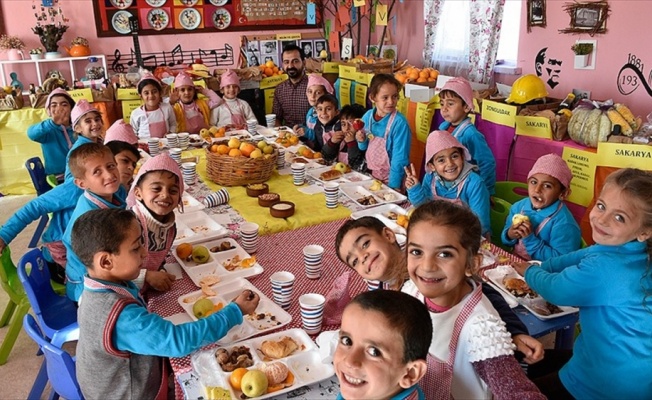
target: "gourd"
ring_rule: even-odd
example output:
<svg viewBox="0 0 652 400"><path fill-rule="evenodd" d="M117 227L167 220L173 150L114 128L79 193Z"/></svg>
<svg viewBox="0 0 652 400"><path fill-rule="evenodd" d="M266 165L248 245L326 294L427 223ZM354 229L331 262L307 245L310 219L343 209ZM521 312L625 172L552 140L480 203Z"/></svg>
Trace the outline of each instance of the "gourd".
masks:
<svg viewBox="0 0 652 400"><path fill-rule="evenodd" d="M571 139L580 144L590 147L596 148L599 142L605 142L610 134L612 125L610 120L606 113L599 109L575 108L568 125L568 132Z"/></svg>

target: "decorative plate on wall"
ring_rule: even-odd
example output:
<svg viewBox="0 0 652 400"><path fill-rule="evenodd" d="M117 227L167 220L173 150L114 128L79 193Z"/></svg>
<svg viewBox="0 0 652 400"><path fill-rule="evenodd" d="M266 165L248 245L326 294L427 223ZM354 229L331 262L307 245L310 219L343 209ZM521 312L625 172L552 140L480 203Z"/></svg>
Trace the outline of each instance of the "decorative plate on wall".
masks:
<svg viewBox="0 0 652 400"><path fill-rule="evenodd" d="M153 29L158 31L164 29L168 26L169 22L169 16L165 10L160 8L151 9L148 13L147 18L147 24Z"/></svg>
<svg viewBox="0 0 652 400"><path fill-rule="evenodd" d="M131 32L129 25L129 19L133 15L127 11L122 10L115 13L112 18L112 25L115 31L121 34L127 34Z"/></svg>
<svg viewBox="0 0 652 400"><path fill-rule="evenodd" d="M146 0L146 3L151 6L154 7L160 7L164 5L167 0Z"/></svg>
<svg viewBox="0 0 652 400"><path fill-rule="evenodd" d="M191 8L187 8L182 11L179 15L179 21L182 27L188 30L193 30L200 26L201 20L201 15L199 11L195 9Z"/></svg>
<svg viewBox="0 0 652 400"><path fill-rule="evenodd" d="M216 6L222 6L226 4L227 4L228 0L210 0L210 3Z"/></svg>
<svg viewBox="0 0 652 400"><path fill-rule="evenodd" d="M121 9L125 9L131 6L133 2L133 0L110 0L111 5L117 8Z"/></svg>
<svg viewBox="0 0 652 400"><path fill-rule="evenodd" d="M189 7L191 7L197 4L198 0L181 0L181 2L184 6Z"/></svg>
<svg viewBox="0 0 652 400"><path fill-rule="evenodd" d="M227 9L221 8L215 10L213 17L213 23L216 28L221 30L226 29L230 25L231 21L231 16Z"/></svg>

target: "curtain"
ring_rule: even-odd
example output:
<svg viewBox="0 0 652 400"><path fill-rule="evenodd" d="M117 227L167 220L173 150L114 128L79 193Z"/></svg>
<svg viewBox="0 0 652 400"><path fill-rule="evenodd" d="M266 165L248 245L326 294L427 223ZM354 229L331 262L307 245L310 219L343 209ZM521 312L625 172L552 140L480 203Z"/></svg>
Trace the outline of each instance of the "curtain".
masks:
<svg viewBox="0 0 652 400"><path fill-rule="evenodd" d="M504 5L505 0L471 0L467 1L451 0L424 0L425 34L424 65L438 69L441 74L452 76L461 76L475 82L488 83L491 79L497 52Z"/></svg>

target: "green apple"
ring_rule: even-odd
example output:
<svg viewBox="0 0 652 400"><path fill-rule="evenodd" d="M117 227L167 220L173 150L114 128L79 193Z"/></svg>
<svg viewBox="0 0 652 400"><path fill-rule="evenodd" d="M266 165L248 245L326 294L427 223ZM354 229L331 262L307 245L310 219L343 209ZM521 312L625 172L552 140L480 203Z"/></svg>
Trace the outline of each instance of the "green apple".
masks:
<svg viewBox="0 0 652 400"><path fill-rule="evenodd" d="M250 154L250 158L254 159L259 158L263 156L261 149L254 149Z"/></svg>
<svg viewBox="0 0 652 400"><path fill-rule="evenodd" d="M192 251L192 259L195 263L199 264L203 264L209 261L210 257L209 250L204 246L199 245L201 246L195 246Z"/></svg>
<svg viewBox="0 0 652 400"><path fill-rule="evenodd" d="M264 150L268 145L266 141L262 140L257 143L257 147L262 150Z"/></svg>
<svg viewBox="0 0 652 400"><path fill-rule="evenodd" d="M267 390L268 386L268 380L265 374L261 371L256 369L252 369L245 373L241 380L241 389L244 395L251 398L260 396L264 394Z"/></svg>
<svg viewBox="0 0 652 400"><path fill-rule="evenodd" d="M207 298L202 298L194 303L192 310L193 314L196 318L200 319L204 318L212 313L214 308L213 302Z"/></svg>
<svg viewBox="0 0 652 400"><path fill-rule="evenodd" d="M272 154L274 151L274 147L270 145L266 145L263 149L263 153L266 154Z"/></svg>
<svg viewBox="0 0 652 400"><path fill-rule="evenodd" d="M334 167L335 170L339 171L343 174L346 173L347 169L347 167L344 163L338 162Z"/></svg>

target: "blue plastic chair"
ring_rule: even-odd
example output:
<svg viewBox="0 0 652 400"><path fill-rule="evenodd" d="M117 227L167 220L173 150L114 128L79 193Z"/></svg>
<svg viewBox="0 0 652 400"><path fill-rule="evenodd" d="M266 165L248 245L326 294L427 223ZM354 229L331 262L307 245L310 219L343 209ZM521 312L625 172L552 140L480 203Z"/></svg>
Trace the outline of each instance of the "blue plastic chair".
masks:
<svg viewBox="0 0 652 400"><path fill-rule="evenodd" d="M39 377L50 381L53 391L51 399L56 399L60 396L66 399L84 399L76 377L76 367L74 358L59 347L52 344L44 337L35 320L30 314L24 316L23 326L28 335L35 341L43 353L45 358L44 363L46 372L45 377Z"/></svg>
<svg viewBox="0 0 652 400"><path fill-rule="evenodd" d="M47 181L47 179L42 161L39 157L32 157L25 162L25 166L28 171L38 196L49 191L52 187ZM47 214L42 216L28 246L30 248L35 248L37 245L49 219Z"/></svg>

